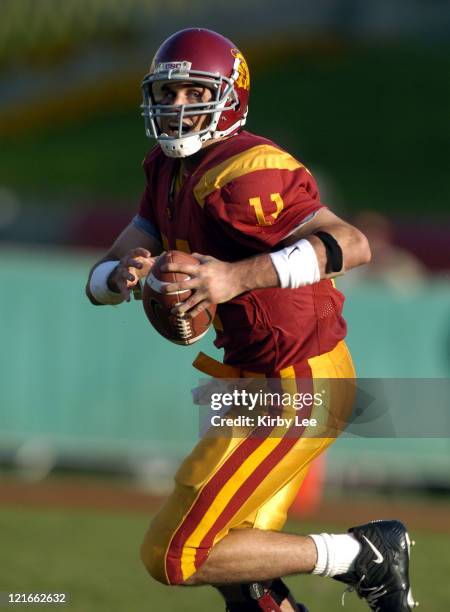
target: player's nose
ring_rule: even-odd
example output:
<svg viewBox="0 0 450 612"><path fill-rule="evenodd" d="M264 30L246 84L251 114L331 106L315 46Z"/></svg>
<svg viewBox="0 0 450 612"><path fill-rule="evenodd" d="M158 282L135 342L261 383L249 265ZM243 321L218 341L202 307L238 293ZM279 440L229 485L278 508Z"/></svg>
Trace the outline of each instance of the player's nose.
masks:
<svg viewBox="0 0 450 612"><path fill-rule="evenodd" d="M180 106L187 103L188 102L187 97L185 93L181 91L177 92L173 101L174 106Z"/></svg>

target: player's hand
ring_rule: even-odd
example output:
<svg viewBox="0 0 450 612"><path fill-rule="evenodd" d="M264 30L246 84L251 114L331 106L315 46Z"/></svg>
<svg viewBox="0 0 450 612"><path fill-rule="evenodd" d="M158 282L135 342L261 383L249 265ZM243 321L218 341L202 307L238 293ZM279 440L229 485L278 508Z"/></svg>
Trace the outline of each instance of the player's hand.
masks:
<svg viewBox="0 0 450 612"><path fill-rule="evenodd" d="M200 265L190 264L169 263L162 267L163 272L177 272L189 275L189 280L168 284L163 288L166 293L187 289L193 292L189 298L174 308L173 312L179 314L187 313L193 317L211 305L226 302L243 292L245 289L241 281L239 270L236 264L221 261L213 257L192 252L192 256L199 260Z"/></svg>
<svg viewBox="0 0 450 612"><path fill-rule="evenodd" d="M120 259L118 266L113 270L108 279L108 285L111 290L121 293L126 300L130 302L130 295L133 290L138 284L141 279L146 277L155 263L156 257L152 257L150 251L141 247L132 249Z"/></svg>

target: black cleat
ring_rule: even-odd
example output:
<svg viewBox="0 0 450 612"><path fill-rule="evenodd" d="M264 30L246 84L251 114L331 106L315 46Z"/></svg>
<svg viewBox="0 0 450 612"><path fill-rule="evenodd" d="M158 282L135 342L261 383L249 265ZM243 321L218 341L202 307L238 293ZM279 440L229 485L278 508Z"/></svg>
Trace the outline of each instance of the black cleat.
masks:
<svg viewBox="0 0 450 612"><path fill-rule="evenodd" d="M353 570L333 577L349 585L348 591L355 590L360 597L367 602L371 610L375 612L411 612L418 604L413 600L409 577L409 559L411 542L405 526L399 520L382 520L371 522L367 524L348 529L362 545L361 553L357 556Z"/></svg>

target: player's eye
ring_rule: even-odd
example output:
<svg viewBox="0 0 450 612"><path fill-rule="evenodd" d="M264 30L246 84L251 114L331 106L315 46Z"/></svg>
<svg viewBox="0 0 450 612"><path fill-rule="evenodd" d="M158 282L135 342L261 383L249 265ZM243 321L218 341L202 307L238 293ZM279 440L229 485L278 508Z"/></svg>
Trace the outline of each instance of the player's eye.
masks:
<svg viewBox="0 0 450 612"><path fill-rule="evenodd" d="M189 98L190 98L197 101L202 101L203 97L203 90L190 90L188 93Z"/></svg>
<svg viewBox="0 0 450 612"><path fill-rule="evenodd" d="M175 98L175 93L171 91L163 91L162 94L162 100L161 98L162 103L165 103L173 101Z"/></svg>

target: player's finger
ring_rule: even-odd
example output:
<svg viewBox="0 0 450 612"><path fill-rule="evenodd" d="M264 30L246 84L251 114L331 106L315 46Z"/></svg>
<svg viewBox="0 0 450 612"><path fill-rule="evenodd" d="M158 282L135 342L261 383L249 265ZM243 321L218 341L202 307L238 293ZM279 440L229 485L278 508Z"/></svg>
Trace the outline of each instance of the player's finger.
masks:
<svg viewBox="0 0 450 612"><path fill-rule="evenodd" d="M148 266L148 262L144 262L142 258L138 259L137 258L127 257L121 263L122 267L141 269L147 264Z"/></svg>
<svg viewBox="0 0 450 612"><path fill-rule="evenodd" d="M120 265L128 267L131 266L143 265L144 262L150 258L138 253L134 250L129 252L120 259Z"/></svg>
<svg viewBox="0 0 450 612"><path fill-rule="evenodd" d="M116 283L118 289L119 289L120 293L126 301L130 301L130 291L127 287L127 285L125 279L118 279Z"/></svg>
<svg viewBox="0 0 450 612"><path fill-rule="evenodd" d="M205 299L206 296L198 291L195 291L188 299L182 302L177 305L172 309L172 313L177 314L187 314L185 313L191 314L190 309L194 308L198 303Z"/></svg>
<svg viewBox="0 0 450 612"><path fill-rule="evenodd" d="M140 261L134 258L130 258L126 263L127 267L133 267L137 269L142 269L143 265L144 264Z"/></svg>
<svg viewBox="0 0 450 612"><path fill-rule="evenodd" d="M133 272L133 271L128 268L125 267L125 268L120 269L118 283L120 279L121 280L126 281L130 281L134 282L137 281L136 275Z"/></svg>
<svg viewBox="0 0 450 612"><path fill-rule="evenodd" d="M192 253L191 255L197 259L202 263L204 263L212 258L209 256L197 253Z"/></svg>
<svg viewBox="0 0 450 612"><path fill-rule="evenodd" d="M195 276L198 271L199 266L194 264L174 263L168 263L161 266L161 272L175 272L184 273L190 276Z"/></svg>
<svg viewBox="0 0 450 612"><path fill-rule="evenodd" d="M146 249L139 247L138 247L129 251L128 255L134 257L141 256L139 257L150 258L151 256L151 252Z"/></svg>
<svg viewBox="0 0 450 612"><path fill-rule="evenodd" d="M206 300L204 300L199 303L193 308L186 313L188 315L193 318L199 314L199 313L208 308L211 304L212 303Z"/></svg>

